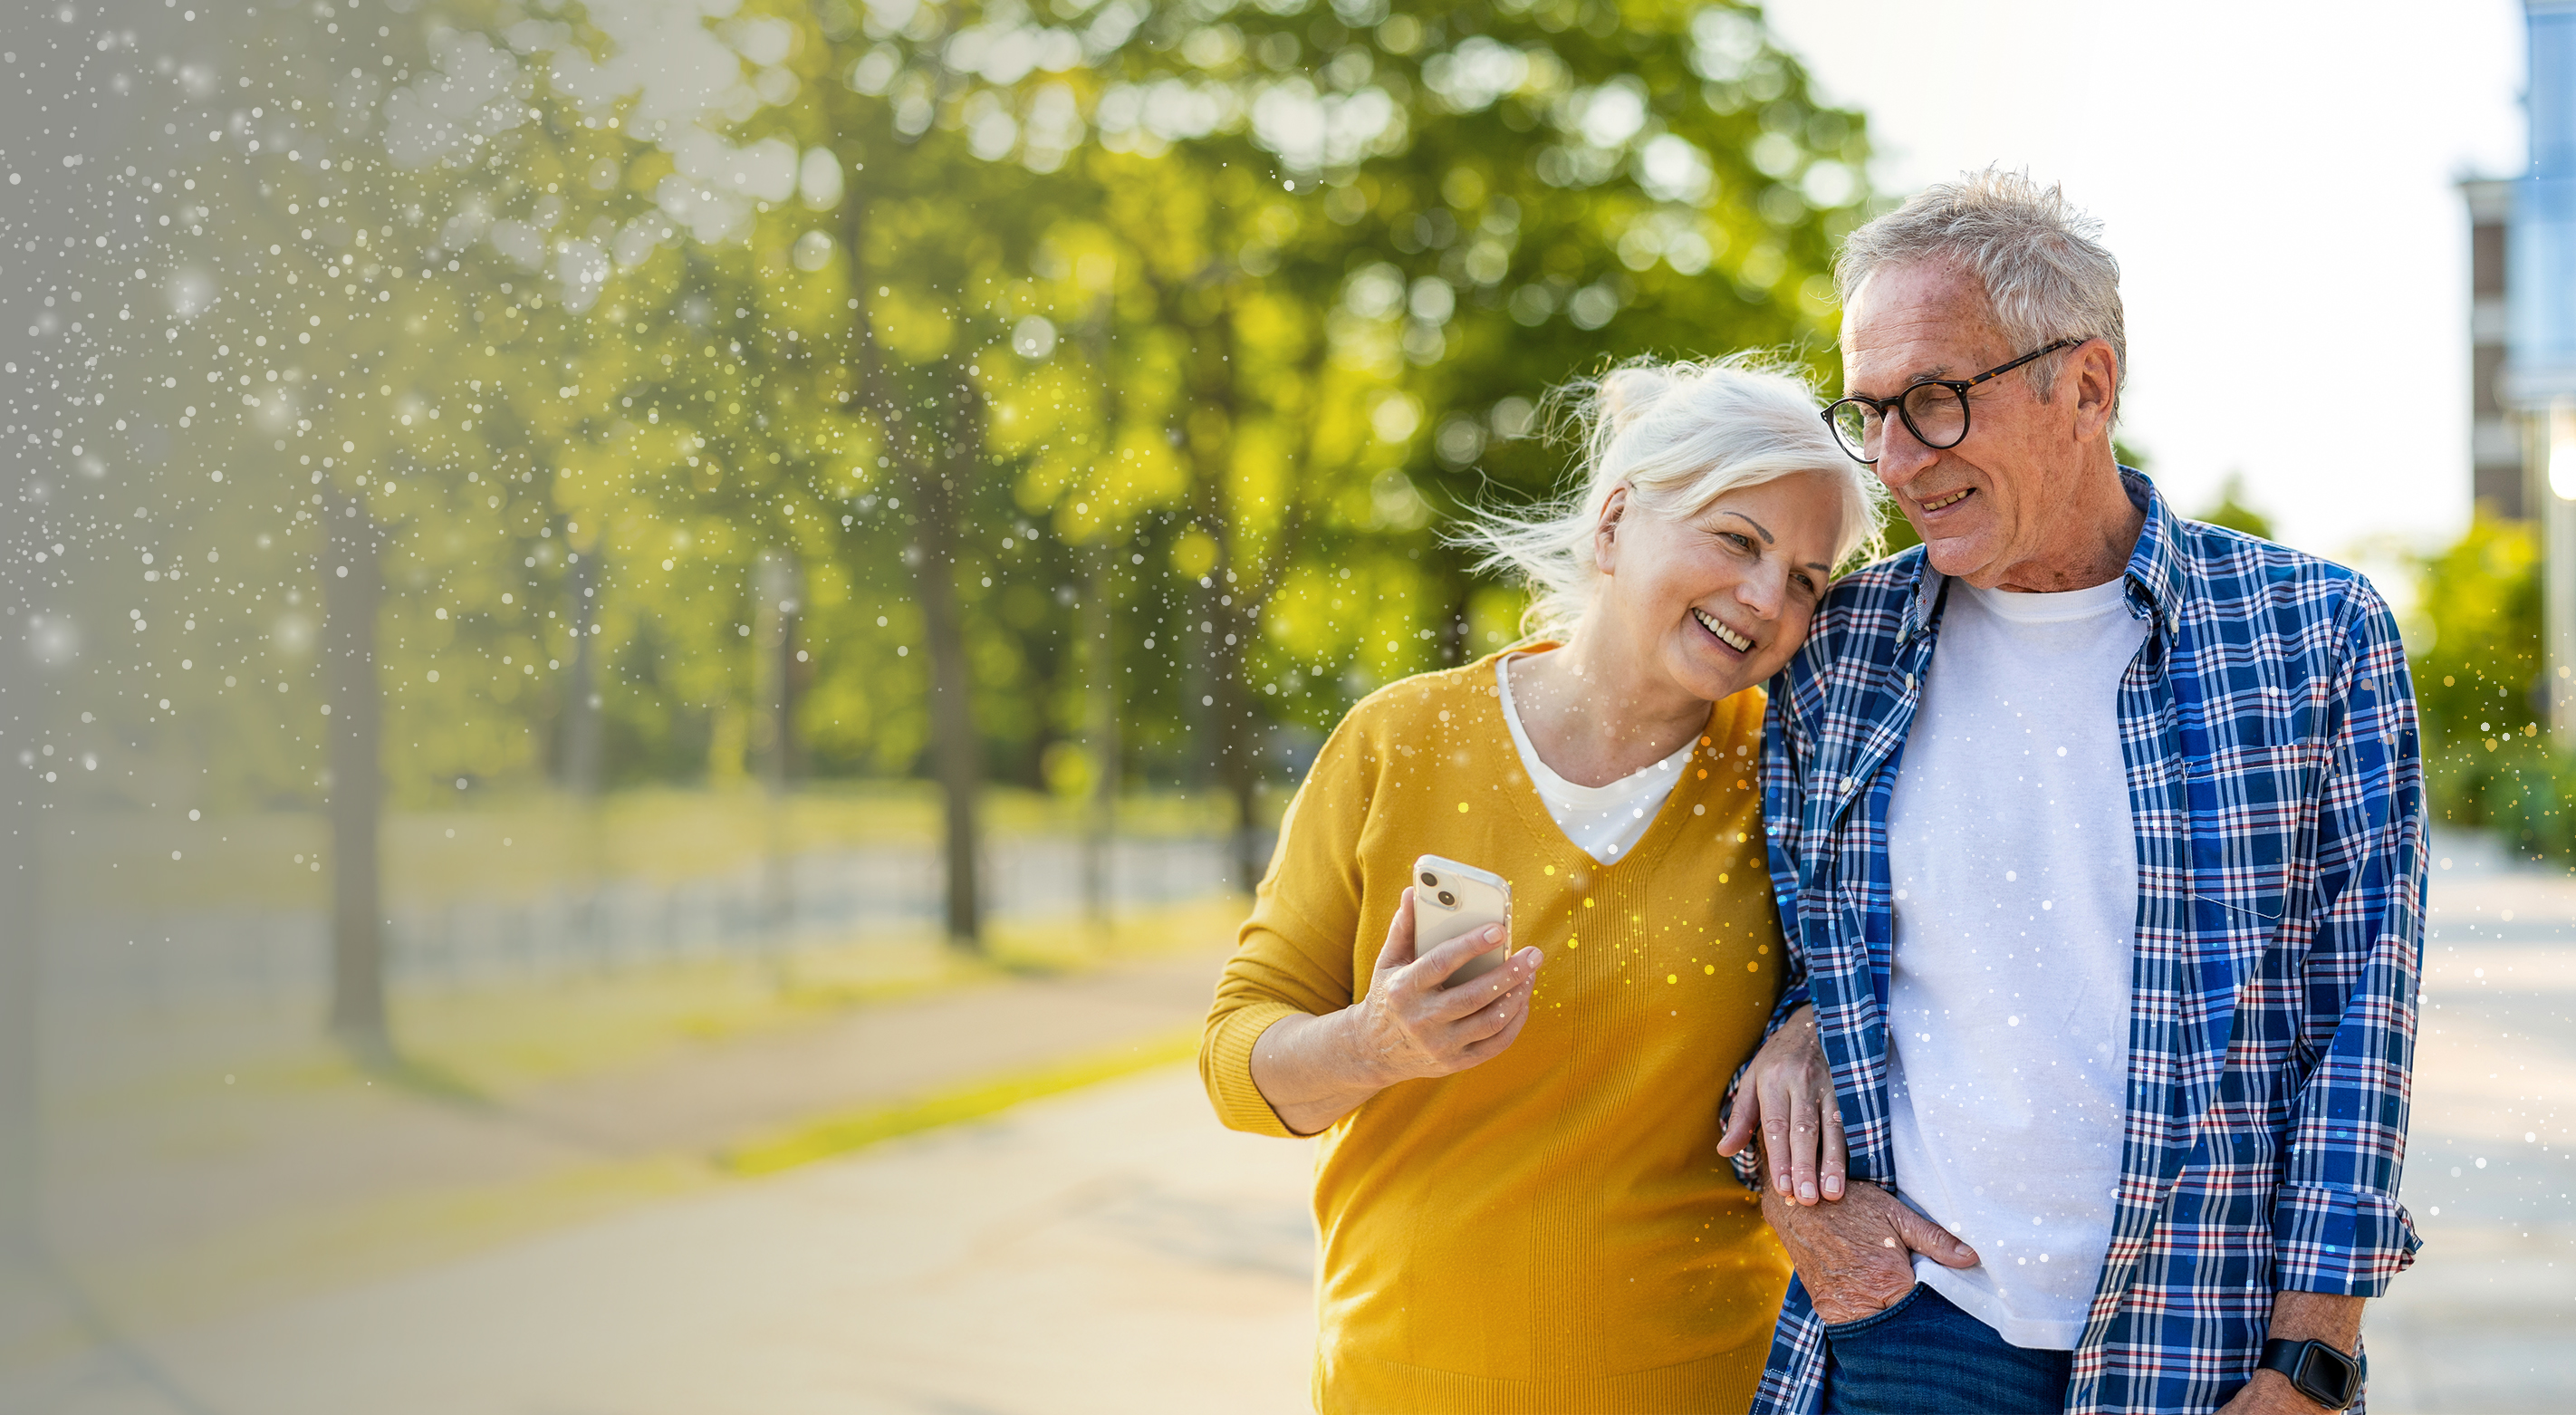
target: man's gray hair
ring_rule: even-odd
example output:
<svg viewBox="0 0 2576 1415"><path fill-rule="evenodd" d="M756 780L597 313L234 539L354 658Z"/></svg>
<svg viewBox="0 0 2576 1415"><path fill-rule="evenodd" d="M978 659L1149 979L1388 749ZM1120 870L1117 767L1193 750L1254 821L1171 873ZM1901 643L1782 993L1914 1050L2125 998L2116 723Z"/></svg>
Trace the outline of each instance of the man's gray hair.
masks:
<svg viewBox="0 0 2576 1415"><path fill-rule="evenodd" d="M2100 242L2101 223L2069 204L2056 184L2042 188L2026 173L1990 168L1926 188L1892 212L1862 226L1847 239L1835 261L1836 290L1846 309L1860 286L1880 268L1929 260L1947 262L1980 280L1994 316L2017 356L2062 338L2102 338L2112 346L2122 384L2128 371L2118 262ZM2043 402L2050 396L2067 350L2027 365L2024 375Z"/></svg>

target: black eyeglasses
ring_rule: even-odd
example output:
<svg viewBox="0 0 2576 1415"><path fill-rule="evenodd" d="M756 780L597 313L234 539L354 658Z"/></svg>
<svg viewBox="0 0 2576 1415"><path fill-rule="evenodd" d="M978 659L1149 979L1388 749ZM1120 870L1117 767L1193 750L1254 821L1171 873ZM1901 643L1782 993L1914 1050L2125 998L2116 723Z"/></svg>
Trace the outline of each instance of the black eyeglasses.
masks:
<svg viewBox="0 0 2576 1415"><path fill-rule="evenodd" d="M2082 338L2064 338L1965 380L1926 380L1910 386L1895 398L1883 400L1857 395L1847 396L1828 406L1821 414L1849 456L1865 464L1875 464L1888 410L1894 408L1912 435L1927 448L1939 450L1956 446L1966 437L1971 422L1967 390L2058 350L2084 343Z"/></svg>

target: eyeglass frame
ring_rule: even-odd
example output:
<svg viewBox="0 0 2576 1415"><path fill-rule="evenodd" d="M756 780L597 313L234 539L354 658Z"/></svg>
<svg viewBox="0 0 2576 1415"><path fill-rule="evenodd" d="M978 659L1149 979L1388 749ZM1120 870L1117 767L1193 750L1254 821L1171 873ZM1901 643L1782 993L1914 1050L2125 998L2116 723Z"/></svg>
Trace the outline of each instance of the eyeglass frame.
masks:
<svg viewBox="0 0 2576 1415"><path fill-rule="evenodd" d="M2064 338L1965 380L1923 379L1909 385L1892 399L1876 399L1861 395L1847 395L1829 404L1819 413L1840 448L1861 465L1874 465L1879 458L1862 456L1845 442L1835 422L1835 411L1846 403L1857 404L1878 414L1883 423L1891 407L1911 435L1927 449L1946 450L1964 443L1972 423L1972 406L1967 396L1969 389L2028 364L2048 354L2088 342L2089 336ZM1944 387L1954 395L1962 408L1962 424L1958 437L1938 445L1925 437L1903 404L1919 388Z"/></svg>

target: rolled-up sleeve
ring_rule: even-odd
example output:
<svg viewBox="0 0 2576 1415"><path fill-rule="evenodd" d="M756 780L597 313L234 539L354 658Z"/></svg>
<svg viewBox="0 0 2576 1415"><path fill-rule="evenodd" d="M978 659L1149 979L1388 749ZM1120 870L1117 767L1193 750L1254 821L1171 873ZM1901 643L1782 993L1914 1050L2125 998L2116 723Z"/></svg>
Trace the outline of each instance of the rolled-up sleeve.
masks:
<svg viewBox="0 0 2576 1415"><path fill-rule="evenodd" d="M1221 1121L1230 1129L1294 1138L1258 1089L1250 1073L1253 1050L1263 1032L1286 1016L1331 1014L1354 1003L1355 933L1362 905L1357 852L1367 809L1369 746L1364 733L1347 720L1326 744L1282 819L1279 841L1218 986L1197 1057L1203 1083Z"/></svg>
<svg viewBox="0 0 2576 1415"><path fill-rule="evenodd" d="M2295 1103L2274 1219L2276 1287L2375 1298L2410 1263L2421 1242L2397 1197L2407 1136L2422 954L2423 830L2421 754L2411 682L2393 618L2374 592L2363 590L2350 610L2343 667L2326 710L2342 713L2324 786L2316 838L2316 931L2305 969L2307 1031L2317 1059Z"/></svg>

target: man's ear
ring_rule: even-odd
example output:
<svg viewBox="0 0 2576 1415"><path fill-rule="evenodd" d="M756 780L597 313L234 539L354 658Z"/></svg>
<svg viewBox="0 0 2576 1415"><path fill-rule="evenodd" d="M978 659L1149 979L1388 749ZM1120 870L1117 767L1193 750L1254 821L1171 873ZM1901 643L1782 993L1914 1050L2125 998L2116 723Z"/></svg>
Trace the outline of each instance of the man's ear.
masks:
<svg viewBox="0 0 2576 1415"><path fill-rule="evenodd" d="M1596 568L1600 573L1609 574L1615 573L1618 528L1628 506L1629 488L1623 485L1613 489L1604 502L1594 533Z"/></svg>
<svg viewBox="0 0 2576 1415"><path fill-rule="evenodd" d="M2094 338L2077 347L2061 377L2072 384L2074 391L2075 434L2078 441L2087 442L2109 434L2120 373L2118 356L2106 339Z"/></svg>

